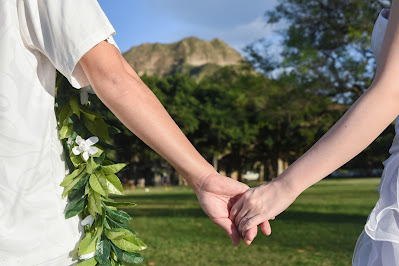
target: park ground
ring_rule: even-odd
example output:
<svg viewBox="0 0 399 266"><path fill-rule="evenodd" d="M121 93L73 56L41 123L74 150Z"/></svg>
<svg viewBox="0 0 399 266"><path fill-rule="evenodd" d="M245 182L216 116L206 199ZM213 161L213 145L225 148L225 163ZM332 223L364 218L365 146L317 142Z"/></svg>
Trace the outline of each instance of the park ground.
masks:
<svg viewBox="0 0 399 266"><path fill-rule="evenodd" d="M294 203L284 212L271 222L272 234L268 237L264 236L259 229L258 236L249 247L242 243L235 248L225 233L210 221L199 206L195 195L189 187L158 187L143 189L127 190L123 199L137 203L137 207L125 209L133 218L130 225L136 230L138 235L148 246L142 253L146 259L144 265L335 265L350 265L354 247L358 236L361 232L368 215L374 206L378 198L377 188L379 183L379 178L354 178L350 179L334 179L324 180L313 186L300 195Z"/></svg>

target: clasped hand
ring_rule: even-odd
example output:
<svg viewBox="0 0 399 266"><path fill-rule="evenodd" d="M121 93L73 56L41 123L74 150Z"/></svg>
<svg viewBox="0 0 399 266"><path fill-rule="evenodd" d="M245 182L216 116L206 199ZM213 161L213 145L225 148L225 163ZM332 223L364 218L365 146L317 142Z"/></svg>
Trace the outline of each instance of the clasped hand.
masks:
<svg viewBox="0 0 399 266"><path fill-rule="evenodd" d="M249 245L257 235L257 226L260 225L262 232L266 235L271 235L271 229L269 221L272 220L289 206L290 206L297 196L288 189L283 182L277 179L261 186L249 189L236 201L230 211L229 219L234 222L241 237L243 237L246 244Z"/></svg>
<svg viewBox="0 0 399 266"><path fill-rule="evenodd" d="M257 226L260 225L262 230L265 235L270 235L271 229L269 221L286 209L297 197L286 188L282 182L273 181L258 187L249 189L247 185L221 175L215 172L207 176L204 180L201 187L195 192L202 208L212 221L223 229L231 238L233 245L238 245L242 237L248 246L257 235Z"/></svg>

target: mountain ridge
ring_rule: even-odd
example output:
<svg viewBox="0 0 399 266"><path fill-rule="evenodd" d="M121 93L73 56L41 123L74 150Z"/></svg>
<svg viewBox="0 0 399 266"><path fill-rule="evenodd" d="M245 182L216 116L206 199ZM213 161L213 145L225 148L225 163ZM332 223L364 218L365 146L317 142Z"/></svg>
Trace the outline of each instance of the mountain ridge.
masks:
<svg viewBox="0 0 399 266"><path fill-rule="evenodd" d="M151 75L167 76L176 73L187 73L197 79L210 75L216 71L221 67L226 66L233 66L240 65L245 59L241 56L239 52L232 48L219 38L215 38L209 41L203 40L196 37L188 37L170 44L156 43L144 43L138 46L133 47L122 55L133 68L140 75L146 74Z"/></svg>

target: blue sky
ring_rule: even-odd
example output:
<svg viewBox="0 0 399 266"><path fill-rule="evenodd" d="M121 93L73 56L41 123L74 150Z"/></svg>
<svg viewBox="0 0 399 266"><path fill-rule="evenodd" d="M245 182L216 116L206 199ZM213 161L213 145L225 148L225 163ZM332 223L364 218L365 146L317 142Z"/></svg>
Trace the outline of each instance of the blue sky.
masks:
<svg viewBox="0 0 399 266"><path fill-rule="evenodd" d="M260 38L264 37L272 41L278 39L275 31L279 26L268 26L264 17L265 10L272 10L278 0L204 0L200 1L178 0L98 0L100 4L116 31L115 40L123 53L132 47L145 43L170 43L178 41L186 37L193 36L206 40L210 40L218 37L239 51L248 44Z"/></svg>

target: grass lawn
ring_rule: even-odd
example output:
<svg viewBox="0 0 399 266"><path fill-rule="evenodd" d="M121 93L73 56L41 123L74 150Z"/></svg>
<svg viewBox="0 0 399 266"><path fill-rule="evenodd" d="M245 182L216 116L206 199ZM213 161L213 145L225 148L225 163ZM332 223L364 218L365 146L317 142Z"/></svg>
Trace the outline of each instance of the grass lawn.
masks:
<svg viewBox="0 0 399 266"><path fill-rule="evenodd" d="M233 246L225 233L210 221L198 205L195 195L189 187L164 187L150 188L149 193L140 188L133 191L126 191L126 195L120 198L137 203L137 207L125 209L133 217L131 225L138 232L138 236L150 247L142 252L146 259L145 265L350 265L354 247L358 236L361 232L368 216L378 198L377 188L380 178L357 178L355 179L332 179L322 181L307 190L284 212L271 222L272 228L272 234L268 237L264 236L260 230L257 237L249 247L242 242L237 248Z"/></svg>

